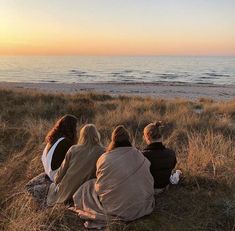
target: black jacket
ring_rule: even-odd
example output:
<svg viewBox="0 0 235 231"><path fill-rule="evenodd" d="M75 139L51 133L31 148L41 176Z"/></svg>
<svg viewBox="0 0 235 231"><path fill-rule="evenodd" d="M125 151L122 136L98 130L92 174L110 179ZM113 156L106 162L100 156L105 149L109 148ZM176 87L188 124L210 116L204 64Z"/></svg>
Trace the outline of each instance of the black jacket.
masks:
<svg viewBox="0 0 235 231"><path fill-rule="evenodd" d="M174 151L167 148L160 142L154 142L156 143L152 143L146 147L143 151L144 156L151 162L150 171L154 179L154 188L162 188L166 187L169 183L169 180L171 173L175 166L177 161L176 160L176 156Z"/></svg>

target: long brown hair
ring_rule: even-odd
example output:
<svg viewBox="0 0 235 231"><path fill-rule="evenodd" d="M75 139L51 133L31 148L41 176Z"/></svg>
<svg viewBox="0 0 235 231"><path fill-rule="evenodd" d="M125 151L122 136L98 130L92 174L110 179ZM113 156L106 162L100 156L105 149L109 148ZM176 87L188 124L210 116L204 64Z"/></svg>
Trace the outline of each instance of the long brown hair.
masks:
<svg viewBox="0 0 235 231"><path fill-rule="evenodd" d="M132 146L131 142L131 138L129 133L127 129L122 125L118 125L113 131L112 134L111 141L106 150L107 152L112 150L118 147L125 147Z"/></svg>
<svg viewBox="0 0 235 231"><path fill-rule="evenodd" d="M77 142L77 133L76 129L77 121L77 117L67 114L58 120L53 127L48 133L46 136L45 141L51 145L56 142L59 138L64 137L68 139L74 144L78 143Z"/></svg>

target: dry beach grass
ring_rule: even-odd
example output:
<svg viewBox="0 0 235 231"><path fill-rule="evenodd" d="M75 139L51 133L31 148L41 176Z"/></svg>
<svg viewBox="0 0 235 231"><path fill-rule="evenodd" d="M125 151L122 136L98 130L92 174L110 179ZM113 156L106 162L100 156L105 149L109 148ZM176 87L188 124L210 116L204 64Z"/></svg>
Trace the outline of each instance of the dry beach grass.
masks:
<svg viewBox="0 0 235 231"><path fill-rule="evenodd" d="M28 180L42 172L42 165L40 159L44 145L43 141L46 133L56 119L62 115L68 113L74 114L80 119L79 126L87 122L95 123L101 133L104 146L108 143L112 128L119 124L124 124L130 131L137 147L141 148L145 145L142 141L142 132L145 125L150 122L156 120L166 121L167 125L164 130L164 143L176 151L178 158L177 168L183 169L185 180L182 185L172 187L164 194L156 198L156 209L151 215L134 222L126 224L109 224L106 230L159 230L164 231L187 230L219 230L235 231L235 200L234 196L235 180L235 100L223 102L215 102L209 99L202 99L195 101L180 99L169 100L123 96L113 97L109 95L88 93L68 95L60 94L46 94L30 91L22 91L0 90L0 102L1 108L0 120L0 230L14 231L19 230L61 231L74 230L83 230L82 221L74 214L61 205L44 210L40 210L29 195L25 194L24 187Z"/></svg>

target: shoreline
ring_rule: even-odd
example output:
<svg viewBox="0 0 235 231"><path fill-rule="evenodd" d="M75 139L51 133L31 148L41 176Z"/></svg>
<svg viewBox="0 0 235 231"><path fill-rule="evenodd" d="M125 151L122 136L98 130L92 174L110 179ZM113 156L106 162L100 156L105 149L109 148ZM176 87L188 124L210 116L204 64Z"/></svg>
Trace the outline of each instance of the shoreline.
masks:
<svg viewBox="0 0 235 231"><path fill-rule="evenodd" d="M184 98L188 99L195 100L199 98L210 98L216 100L231 100L235 98L235 85L223 85L201 84L188 83L170 82L161 82L155 83L147 82L130 82L126 83L120 82L115 82L73 83L67 83L47 82L43 83L17 82L0 82L0 89L17 90L34 90L39 92L52 93L57 93L74 94L84 92L92 92L109 94L114 95L128 95L145 97L164 98L170 99L175 97Z"/></svg>

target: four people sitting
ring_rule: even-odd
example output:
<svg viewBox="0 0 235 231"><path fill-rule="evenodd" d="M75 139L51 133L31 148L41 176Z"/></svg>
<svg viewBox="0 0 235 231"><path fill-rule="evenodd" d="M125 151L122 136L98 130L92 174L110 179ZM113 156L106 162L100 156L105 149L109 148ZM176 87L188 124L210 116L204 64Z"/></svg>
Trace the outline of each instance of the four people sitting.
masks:
<svg viewBox="0 0 235 231"><path fill-rule="evenodd" d="M176 157L174 151L168 149L162 144L161 127L161 123L152 123L144 128L144 139L148 146L141 152L133 146L129 133L124 126L119 126L115 128L112 134L111 141L105 152L100 140L100 135L94 124L87 124L81 129L79 139L77 144L77 134L76 130L77 118L71 115L66 115L60 119L46 137L47 144L43 152L42 161L44 168L46 174L50 180L49 189L47 195L47 205L53 205L56 203L74 202L75 210L81 218L88 221L84 224L88 228L100 228L106 225L108 220L114 220L131 221L151 213L154 207L154 194L164 190L170 183L169 179L176 164ZM34 186L38 178L36 177L32 181Z"/></svg>

